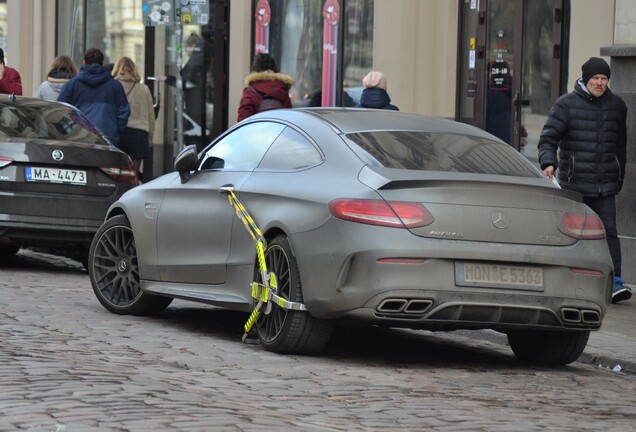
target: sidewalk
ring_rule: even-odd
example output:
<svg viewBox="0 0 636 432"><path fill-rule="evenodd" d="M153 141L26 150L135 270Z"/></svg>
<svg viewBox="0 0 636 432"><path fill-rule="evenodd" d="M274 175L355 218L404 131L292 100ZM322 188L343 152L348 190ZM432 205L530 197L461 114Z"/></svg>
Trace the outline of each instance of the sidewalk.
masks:
<svg viewBox="0 0 636 432"><path fill-rule="evenodd" d="M611 368L618 366L624 372L636 375L636 293L631 299L609 306L600 331L592 332L587 346L579 361ZM636 287L630 285L634 294Z"/></svg>
<svg viewBox="0 0 636 432"><path fill-rule="evenodd" d="M586 348L577 361L606 368L613 369L618 372L636 374L636 287L630 285L635 295L630 299L616 304L610 304L600 330L592 332ZM508 345L507 338L504 334L490 330L460 330L453 333L469 338L478 339L503 345Z"/></svg>

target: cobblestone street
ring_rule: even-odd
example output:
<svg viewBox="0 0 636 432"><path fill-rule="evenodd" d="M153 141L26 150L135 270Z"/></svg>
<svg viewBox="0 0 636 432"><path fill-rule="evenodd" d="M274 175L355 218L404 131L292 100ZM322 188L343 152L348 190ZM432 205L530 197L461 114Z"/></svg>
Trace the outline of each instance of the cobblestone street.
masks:
<svg viewBox="0 0 636 432"><path fill-rule="evenodd" d="M21 254L0 266L0 431L240 431L291 430L314 431L395 430L614 431L636 430L636 376L576 362L566 367L538 367L517 362L508 347L452 334L397 330L349 329L338 331L322 357L285 356L268 353L259 346L240 343L245 316L197 304L177 301L164 313L155 318L119 316L107 312L94 297L86 272L74 261L55 262L45 255L25 256Z"/></svg>

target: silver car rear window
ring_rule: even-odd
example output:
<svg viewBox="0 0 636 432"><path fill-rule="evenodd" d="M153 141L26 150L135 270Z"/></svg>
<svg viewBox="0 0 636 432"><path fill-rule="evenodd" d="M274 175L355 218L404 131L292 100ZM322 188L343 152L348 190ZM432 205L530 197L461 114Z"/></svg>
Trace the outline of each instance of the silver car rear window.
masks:
<svg viewBox="0 0 636 432"><path fill-rule="evenodd" d="M346 134L346 137L361 150L356 152L364 161L372 165L398 169L490 174L530 177L540 177L540 173L529 161L512 147L504 143L473 136L442 133L432 133L417 131L378 131Z"/></svg>

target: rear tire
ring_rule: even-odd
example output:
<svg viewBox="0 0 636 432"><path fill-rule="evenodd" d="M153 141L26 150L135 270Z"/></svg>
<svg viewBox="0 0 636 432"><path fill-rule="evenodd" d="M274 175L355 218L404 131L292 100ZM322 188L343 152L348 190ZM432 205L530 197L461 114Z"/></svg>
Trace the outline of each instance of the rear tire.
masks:
<svg viewBox="0 0 636 432"><path fill-rule="evenodd" d="M316 354L323 350L328 342L333 329L333 321L314 318L306 311L289 310L281 308L273 304L271 313L267 315L262 313L256 324L258 337L262 345L269 351L280 353L309 354ZM277 283L276 294L290 301L303 302L302 288L297 263L288 240L285 236L277 236L268 246L265 254L268 270L276 275ZM257 280L261 281L257 266Z"/></svg>
<svg viewBox="0 0 636 432"><path fill-rule="evenodd" d="M126 215L119 215L109 219L99 228L92 242L88 261L89 277L96 297L105 308L113 313L127 315L154 315L159 313L169 306L173 298L151 295L141 291L136 248L133 233Z"/></svg>
<svg viewBox="0 0 636 432"><path fill-rule="evenodd" d="M542 331L538 330L534 331L529 330L527 331L517 331L508 333L508 339L510 346L517 358L523 361L538 363L557 365L565 365L573 362L577 360L583 352L585 348L590 335L590 331Z"/></svg>

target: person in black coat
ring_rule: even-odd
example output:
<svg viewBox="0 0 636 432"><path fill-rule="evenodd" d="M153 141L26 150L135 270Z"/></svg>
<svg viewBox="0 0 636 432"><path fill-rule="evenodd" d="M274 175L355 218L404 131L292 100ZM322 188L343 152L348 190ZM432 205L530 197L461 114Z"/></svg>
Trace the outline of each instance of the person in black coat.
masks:
<svg viewBox="0 0 636 432"><path fill-rule="evenodd" d="M538 146L540 166L546 176L551 179L558 167L557 176L561 188L577 191L581 193L586 204L600 216L605 227L609 249L613 260L615 276L615 283L612 295L613 303L631 298L631 290L624 283L621 277L621 252L616 226L616 216L615 195L619 193L623 184L626 162L626 123L627 107L623 100L607 87L611 72L609 65L602 58L592 57L582 67L582 78L576 81L574 91L560 97L552 108L540 136Z"/></svg>
<svg viewBox="0 0 636 432"><path fill-rule="evenodd" d="M391 104L391 100L387 92L387 82L385 76L381 72L371 71L364 77L362 81L365 88L362 92L359 103L353 107L360 108L372 108L379 109L398 110L397 106Z"/></svg>

